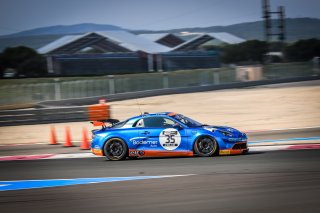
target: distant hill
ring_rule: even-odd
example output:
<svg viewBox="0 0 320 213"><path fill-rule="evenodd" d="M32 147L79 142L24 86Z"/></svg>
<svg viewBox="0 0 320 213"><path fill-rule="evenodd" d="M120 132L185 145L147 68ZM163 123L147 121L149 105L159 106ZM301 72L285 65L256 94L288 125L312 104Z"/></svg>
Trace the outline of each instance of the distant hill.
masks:
<svg viewBox="0 0 320 213"><path fill-rule="evenodd" d="M250 22L231 25L225 26L216 26L196 28L189 28L175 29L164 31L149 31L145 30L135 31L137 33L160 33L164 32L177 33L186 31L191 32L227 32L243 38L249 40L257 39L262 41L264 38L264 34L263 21L258 21L254 22ZM287 41L291 42L302 39L316 38L320 38L320 19L312 18L287 18L285 22L286 26ZM275 29L277 26L277 20L272 20L272 25Z"/></svg>
<svg viewBox="0 0 320 213"><path fill-rule="evenodd" d="M68 25L61 25L45 27L28 30L13 34L2 36L0 38L19 37L33 36L48 35L56 35L75 34L79 34L94 31L100 31L119 30L123 30L122 28L117 26L111 25L100 24L82 23L84 24Z"/></svg>
<svg viewBox="0 0 320 213"><path fill-rule="evenodd" d="M90 24L76 24L78 25L55 26L39 28L4 36L0 36L0 51L7 47L10 47L22 45L37 49L47 44L64 35L76 34L80 34L93 31L123 30L126 30L122 28L114 25ZM243 23L226 26L217 26L197 28L187 28L167 30L163 31L136 30L131 32L138 33L164 33L162 32L178 33L183 31L196 32L227 32L248 40L255 39L263 40L263 22L260 21ZM302 39L316 38L320 38L320 19L310 18L287 18L286 23L287 41L290 42ZM273 20L273 26L276 27L276 20Z"/></svg>

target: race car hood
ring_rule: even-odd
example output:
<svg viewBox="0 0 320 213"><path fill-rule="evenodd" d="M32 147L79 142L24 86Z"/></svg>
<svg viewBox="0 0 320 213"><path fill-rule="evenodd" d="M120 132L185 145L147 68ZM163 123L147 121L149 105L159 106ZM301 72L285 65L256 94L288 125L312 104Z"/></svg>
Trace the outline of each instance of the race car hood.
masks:
<svg viewBox="0 0 320 213"><path fill-rule="evenodd" d="M245 134L236 129L235 129L231 127L225 126L221 126L207 125L209 126L205 126L201 127L203 128L210 131L214 132L215 131L219 131L223 133L227 133L231 137L241 137L245 136Z"/></svg>

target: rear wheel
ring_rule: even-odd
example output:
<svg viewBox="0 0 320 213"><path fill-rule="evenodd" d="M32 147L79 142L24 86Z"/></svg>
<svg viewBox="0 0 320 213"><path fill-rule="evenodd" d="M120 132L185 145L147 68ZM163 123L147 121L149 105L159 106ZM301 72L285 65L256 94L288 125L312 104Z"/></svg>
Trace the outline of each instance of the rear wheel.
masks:
<svg viewBox="0 0 320 213"><path fill-rule="evenodd" d="M208 157L213 156L216 152L218 148L217 142L213 139L209 137L201 137L195 142L194 147L194 149L195 153L202 157Z"/></svg>
<svg viewBox="0 0 320 213"><path fill-rule="evenodd" d="M110 160L122 160L126 158L128 149L127 146L123 140L119 138L114 138L110 139L105 143L104 150L106 157Z"/></svg>

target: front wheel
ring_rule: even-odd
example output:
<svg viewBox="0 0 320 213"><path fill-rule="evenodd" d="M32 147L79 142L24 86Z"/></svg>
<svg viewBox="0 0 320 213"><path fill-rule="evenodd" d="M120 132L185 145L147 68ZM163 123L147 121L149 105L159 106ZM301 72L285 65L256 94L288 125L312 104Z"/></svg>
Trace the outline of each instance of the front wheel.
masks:
<svg viewBox="0 0 320 213"><path fill-rule="evenodd" d="M202 137L198 139L197 140L194 145L194 149L195 153L202 157L209 157L214 155L217 150L218 144L217 146L217 142L213 139L208 137Z"/></svg>
<svg viewBox="0 0 320 213"><path fill-rule="evenodd" d="M114 138L110 139L105 143L104 150L106 157L110 160L122 160L126 158L128 149L127 146L123 140L119 138Z"/></svg>

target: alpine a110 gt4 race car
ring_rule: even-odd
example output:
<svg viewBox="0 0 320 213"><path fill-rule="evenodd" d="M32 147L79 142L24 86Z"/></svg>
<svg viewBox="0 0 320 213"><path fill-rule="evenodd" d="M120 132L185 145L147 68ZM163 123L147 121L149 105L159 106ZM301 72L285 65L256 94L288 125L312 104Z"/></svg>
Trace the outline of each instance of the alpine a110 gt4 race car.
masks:
<svg viewBox="0 0 320 213"><path fill-rule="evenodd" d="M124 121L120 122L114 119L106 120L112 125L108 127L104 124L101 129L92 131L92 136L91 151L96 155L105 156L110 160L121 160L127 157L144 157L177 156L196 156L209 157L215 155L243 154L248 152L247 141L247 135L231 127L219 126L212 126L200 123L192 119L177 113L165 112L165 113L145 114L130 118Z"/></svg>

